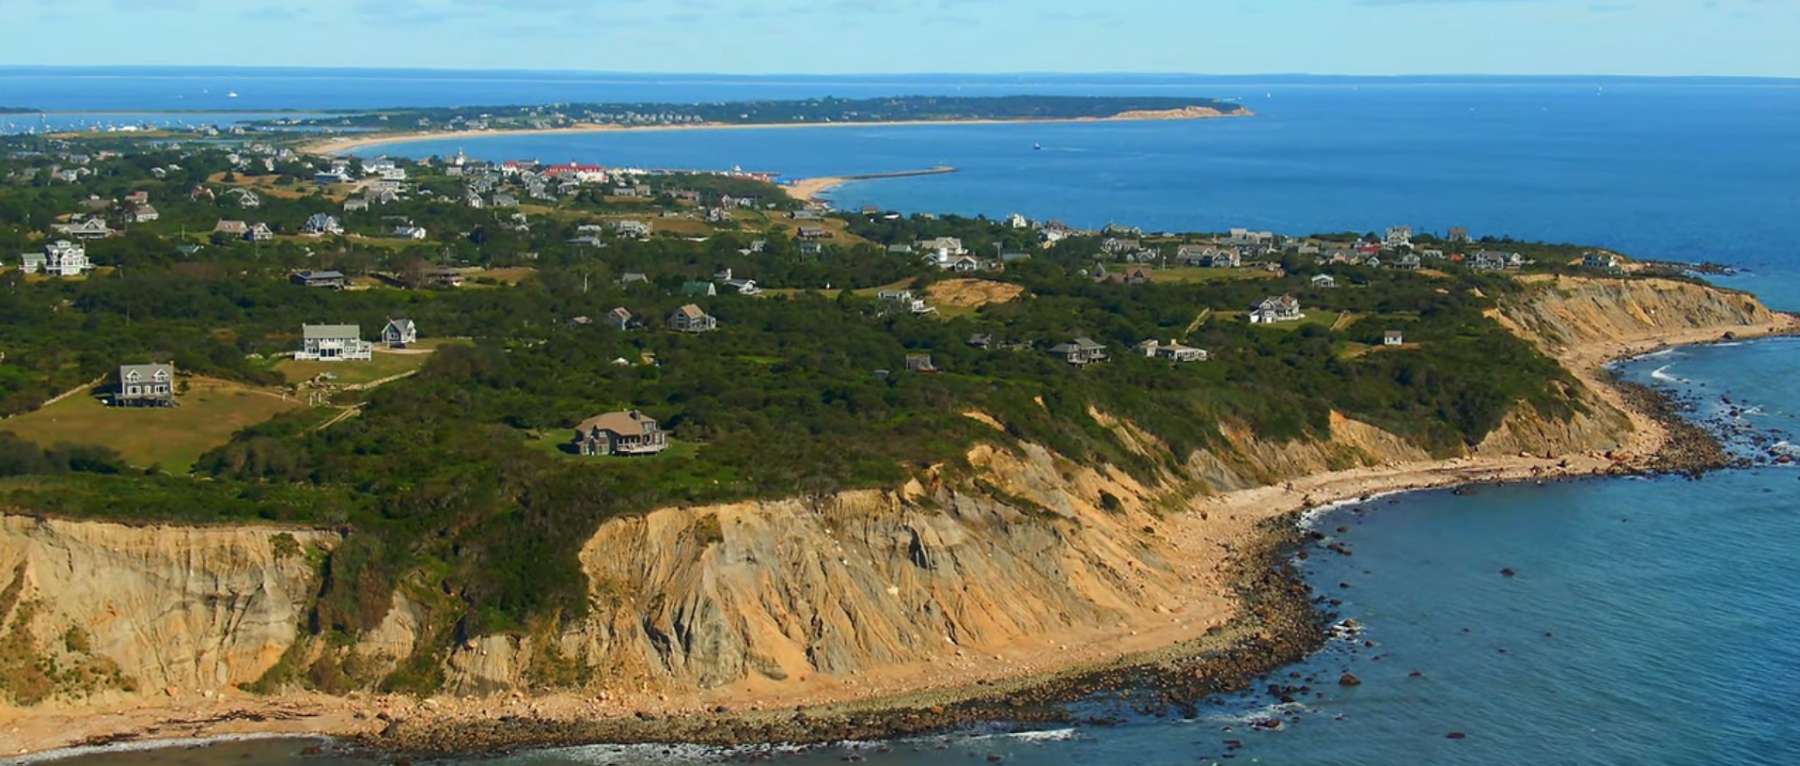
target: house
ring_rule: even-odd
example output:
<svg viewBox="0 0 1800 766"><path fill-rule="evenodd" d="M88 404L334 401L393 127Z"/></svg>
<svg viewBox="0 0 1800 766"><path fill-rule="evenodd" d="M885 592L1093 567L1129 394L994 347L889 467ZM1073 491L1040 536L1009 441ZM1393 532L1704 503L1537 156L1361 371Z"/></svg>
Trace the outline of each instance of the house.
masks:
<svg viewBox="0 0 1800 766"><path fill-rule="evenodd" d="M1609 271L1620 271L1621 263L1618 256L1612 253L1596 251L1584 254L1582 265L1587 268Z"/></svg>
<svg viewBox="0 0 1800 766"><path fill-rule="evenodd" d="M156 208L148 204L141 204L135 206L131 214L132 221L138 223L145 223L159 220L160 215Z"/></svg>
<svg viewBox="0 0 1800 766"><path fill-rule="evenodd" d="M682 289L682 295L686 297L712 297L717 295L717 290L715 284L711 282L701 281L691 281L684 283Z"/></svg>
<svg viewBox="0 0 1800 766"><path fill-rule="evenodd" d="M118 389L112 400L115 406L146 406L169 407L176 405L174 390L174 368L172 364L121 365L118 374Z"/></svg>
<svg viewBox="0 0 1800 766"><path fill-rule="evenodd" d="M367 361L373 358L373 343L361 339L359 325L303 325L301 349L295 352L294 359L302 361Z"/></svg>
<svg viewBox="0 0 1800 766"><path fill-rule="evenodd" d="M421 227L410 225L402 225L394 228L393 232L394 236L404 239L417 240L425 240L428 236L427 230Z"/></svg>
<svg viewBox="0 0 1800 766"><path fill-rule="evenodd" d="M728 279L723 280L724 285L734 290L741 295L752 296L760 294L761 290L756 284L754 280L744 279Z"/></svg>
<svg viewBox="0 0 1800 766"><path fill-rule="evenodd" d="M832 234L826 229L819 227L811 227L803 226L798 229L798 236L802 239L822 239L831 238Z"/></svg>
<svg viewBox="0 0 1800 766"><path fill-rule="evenodd" d="M345 201L343 205L343 209L345 213L356 212L363 212L368 210L370 206L370 201L366 198L353 198Z"/></svg>
<svg viewBox="0 0 1800 766"><path fill-rule="evenodd" d="M906 369L911 372L924 373L935 373L939 370L934 366L931 355L927 353L908 353L905 359Z"/></svg>
<svg viewBox="0 0 1800 766"><path fill-rule="evenodd" d="M622 220L613 223L614 231L623 236L638 238L648 238L652 232L652 225L643 221L631 220Z"/></svg>
<svg viewBox="0 0 1800 766"><path fill-rule="evenodd" d="M448 289L461 287L464 283L464 274L460 269L439 266L425 269L421 276L423 285L431 288Z"/></svg>
<svg viewBox="0 0 1800 766"><path fill-rule="evenodd" d="M1455 243L1466 243L1472 241L1467 229L1458 225L1457 227L1451 227L1448 231L1448 241Z"/></svg>
<svg viewBox="0 0 1800 766"><path fill-rule="evenodd" d="M715 318L707 314L695 304L686 304L671 313L668 319L670 328L680 332L693 333L700 333L709 332L717 329L717 323Z"/></svg>
<svg viewBox="0 0 1800 766"><path fill-rule="evenodd" d="M242 238L249 232L249 226L246 222L238 220L219 220L216 224L213 232L235 238Z"/></svg>
<svg viewBox="0 0 1800 766"><path fill-rule="evenodd" d="M1389 330L1384 333L1383 345L1390 347L1397 347L1404 345L1404 334L1400 331Z"/></svg>
<svg viewBox="0 0 1800 766"><path fill-rule="evenodd" d="M1281 322L1296 321L1304 318L1299 301L1293 297L1285 296L1268 297L1251 309L1248 317L1251 324L1272 324Z"/></svg>
<svg viewBox="0 0 1800 766"><path fill-rule="evenodd" d="M55 225L51 227L60 234L78 239L100 239L112 236L116 233L101 218L95 217L71 223Z"/></svg>
<svg viewBox="0 0 1800 766"><path fill-rule="evenodd" d="M1333 276L1324 274L1319 274L1314 276L1310 280L1312 287L1320 289L1328 289L1337 287L1337 282Z"/></svg>
<svg viewBox="0 0 1800 766"><path fill-rule="evenodd" d="M1049 353L1063 358L1068 364L1080 366L1106 361L1107 357L1106 347L1086 337L1077 337L1071 342L1060 344L1051 348Z"/></svg>
<svg viewBox="0 0 1800 766"><path fill-rule="evenodd" d="M292 273L289 280L297 285L312 288L344 289L349 285L348 278L343 273L333 270L305 270Z"/></svg>
<svg viewBox="0 0 1800 766"><path fill-rule="evenodd" d="M323 185L341 184L348 183L353 180L349 174L347 168L335 168L315 173L314 182Z"/></svg>
<svg viewBox="0 0 1800 766"><path fill-rule="evenodd" d="M668 448L667 434L659 428L656 420L636 410L602 414L585 420L577 426L573 444L577 452L584 456L619 456L654 455Z"/></svg>
<svg viewBox="0 0 1800 766"><path fill-rule="evenodd" d="M232 198L240 208L249 209L260 208L260 198L253 192L247 189L241 188L233 188L226 191L227 196Z"/></svg>
<svg viewBox="0 0 1800 766"><path fill-rule="evenodd" d="M190 201L197 202L204 200L210 202L216 202L216 195L210 188L200 185L196 185L190 192Z"/></svg>
<svg viewBox="0 0 1800 766"><path fill-rule="evenodd" d="M80 276L93 268L87 256L85 246L65 240L57 240L45 245L42 253L28 253L21 256L21 271L26 274L36 274L41 273L52 276L69 277Z"/></svg>
<svg viewBox="0 0 1800 766"><path fill-rule="evenodd" d="M1489 250L1482 250L1474 254L1469 261L1470 267L1478 271L1501 271L1518 264L1522 263L1522 257L1517 253L1511 253Z"/></svg>
<svg viewBox="0 0 1800 766"><path fill-rule="evenodd" d="M1152 281L1152 275L1150 269L1140 266L1135 266L1112 276L1113 281L1129 285L1137 285L1146 284Z"/></svg>
<svg viewBox="0 0 1800 766"><path fill-rule="evenodd" d="M344 230L337 218L325 213L316 213L309 217L302 227L302 233L311 236L342 235Z"/></svg>
<svg viewBox="0 0 1800 766"><path fill-rule="evenodd" d="M248 241L255 242L262 242L274 239L274 233L265 223L257 223L250 226L244 236Z"/></svg>
<svg viewBox="0 0 1800 766"><path fill-rule="evenodd" d="M381 339L384 345L392 349L404 349L418 341L418 333L415 323L409 319L390 319L381 332Z"/></svg>
<svg viewBox="0 0 1800 766"><path fill-rule="evenodd" d="M962 240L954 237L940 237L918 243L920 249L930 252L934 252L949 256L959 256L966 253Z"/></svg>
<svg viewBox="0 0 1800 766"><path fill-rule="evenodd" d="M635 321L631 312L627 309L623 307L616 307L607 313L607 322L623 332L632 328Z"/></svg>
<svg viewBox="0 0 1800 766"><path fill-rule="evenodd" d="M1026 229L1031 227L1031 223L1024 215L1017 213L1013 213L1008 216L1006 223L1009 228L1016 229Z"/></svg>
<svg viewBox="0 0 1800 766"><path fill-rule="evenodd" d="M1113 255L1121 255L1138 251L1143 249L1141 242L1135 239L1113 238L1103 240L1100 246L1103 252Z"/></svg>
<svg viewBox="0 0 1800 766"><path fill-rule="evenodd" d="M1203 362L1209 358L1208 352L1200 348L1189 347L1172 340L1165 344L1153 339L1144 341L1138 344L1137 348L1147 357L1172 361L1178 363Z"/></svg>
<svg viewBox="0 0 1800 766"><path fill-rule="evenodd" d="M1391 265L1394 269L1410 271L1417 270L1421 267L1421 259L1419 255L1409 252L1403 252L1392 260Z"/></svg>
<svg viewBox="0 0 1800 766"><path fill-rule="evenodd" d="M649 284L650 280L646 274L635 272L625 272L618 278L618 284L622 287L628 287L635 284Z"/></svg>
<svg viewBox="0 0 1800 766"><path fill-rule="evenodd" d="M801 240L796 245L797 252L802 255L815 256L823 255L824 251L824 244L817 240Z"/></svg>
<svg viewBox="0 0 1800 766"><path fill-rule="evenodd" d="M1413 234L1411 226L1394 226L1387 229L1385 233L1384 244L1390 248L1410 247Z"/></svg>

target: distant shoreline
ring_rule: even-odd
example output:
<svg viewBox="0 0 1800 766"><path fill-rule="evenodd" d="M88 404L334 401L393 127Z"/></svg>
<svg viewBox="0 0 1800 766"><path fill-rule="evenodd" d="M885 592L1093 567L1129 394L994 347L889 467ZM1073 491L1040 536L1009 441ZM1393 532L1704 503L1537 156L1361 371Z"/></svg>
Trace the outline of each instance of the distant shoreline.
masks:
<svg viewBox="0 0 1800 766"><path fill-rule="evenodd" d="M437 140L477 140L502 137L609 133L830 128L992 125L1017 124L1065 124L1123 122L1200 120L1251 117L1255 114L1246 107L1229 113L1208 107L1190 107L1176 110L1128 112L1106 117L995 119L990 118L898 121L780 123L706 123L690 125L665 125L629 126L610 124L583 124L567 127L478 131L432 132L421 131L332 137L304 142L298 148L305 153L324 156L347 155L369 147Z"/></svg>
<svg viewBox="0 0 1800 766"><path fill-rule="evenodd" d="M915 170L802 178L783 184L783 188L794 198L803 202L815 202L823 195L845 184L852 182L951 174L959 172L957 168L945 165Z"/></svg>

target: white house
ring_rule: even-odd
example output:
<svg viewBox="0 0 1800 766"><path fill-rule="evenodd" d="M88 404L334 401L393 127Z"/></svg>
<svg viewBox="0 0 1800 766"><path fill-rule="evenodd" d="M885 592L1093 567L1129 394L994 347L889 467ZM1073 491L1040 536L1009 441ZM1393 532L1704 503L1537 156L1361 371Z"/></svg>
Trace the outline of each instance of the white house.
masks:
<svg viewBox="0 0 1800 766"><path fill-rule="evenodd" d="M367 361L373 358L373 343L361 339L359 325L303 325L302 347L294 356L295 360L312 361Z"/></svg>
<svg viewBox="0 0 1800 766"><path fill-rule="evenodd" d="M1178 363L1201 362L1205 361L1210 357L1206 350L1183 345L1173 339L1165 344L1153 339L1140 342L1137 347L1146 357L1164 359Z"/></svg>
<svg viewBox="0 0 1800 766"><path fill-rule="evenodd" d="M307 219L302 228L303 233L312 236L339 235L345 231L336 217L324 213L315 213Z"/></svg>
<svg viewBox="0 0 1800 766"><path fill-rule="evenodd" d="M45 245L43 253L29 253L21 255L21 271L26 274L35 274L42 273L53 276L71 277L80 276L93 268L87 257L84 246L63 239Z"/></svg>
<svg viewBox="0 0 1800 766"><path fill-rule="evenodd" d="M1299 301L1292 296L1267 297L1250 311L1249 320L1251 324L1271 324L1290 321L1297 321L1304 318Z"/></svg>

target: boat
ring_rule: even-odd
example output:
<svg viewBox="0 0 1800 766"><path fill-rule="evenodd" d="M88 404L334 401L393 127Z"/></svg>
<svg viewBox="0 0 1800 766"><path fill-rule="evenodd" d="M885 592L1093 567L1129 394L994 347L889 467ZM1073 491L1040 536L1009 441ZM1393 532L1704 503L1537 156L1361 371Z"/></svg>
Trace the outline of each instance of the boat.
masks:
<svg viewBox="0 0 1800 766"><path fill-rule="evenodd" d="M1034 151L1041 151L1043 147L1042 147L1041 143L1034 143Z"/></svg>

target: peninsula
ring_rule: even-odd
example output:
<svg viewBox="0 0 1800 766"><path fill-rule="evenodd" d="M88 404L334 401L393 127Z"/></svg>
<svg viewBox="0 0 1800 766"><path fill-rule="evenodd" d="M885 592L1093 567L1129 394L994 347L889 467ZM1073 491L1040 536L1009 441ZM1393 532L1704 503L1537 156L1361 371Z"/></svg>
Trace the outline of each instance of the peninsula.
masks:
<svg viewBox="0 0 1800 766"><path fill-rule="evenodd" d="M1795 319L1669 266L1599 249L1389 227L1376 234L1290 234L1248 229L1162 233L1038 220L831 210L756 177L514 162L322 158L258 137L227 145L30 137L4 140L0 204L29 213L0 222L1 295L0 426L0 753L252 732L337 734L398 751L444 753L570 742L816 742L935 730L987 719L1056 719L1068 699L1102 689L1151 688L1172 705L1245 683L1318 647L1324 618L1285 563L1303 545L1297 513L1386 491L1479 482L1704 469L1717 463L1652 397L1609 380L1607 361L1664 345L1793 332Z"/></svg>
<svg viewBox="0 0 1800 766"><path fill-rule="evenodd" d="M274 127L344 134L307 143L308 151L326 155L350 153L367 146L396 142L480 135L552 135L626 130L743 129L844 126L893 126L923 124L976 124L1209 119L1252 116L1250 109L1232 102L1206 98L1031 96L981 97L915 96L871 99L820 98L803 100L708 103L619 103L534 106L375 110L312 118L288 118L252 123L252 127Z"/></svg>

